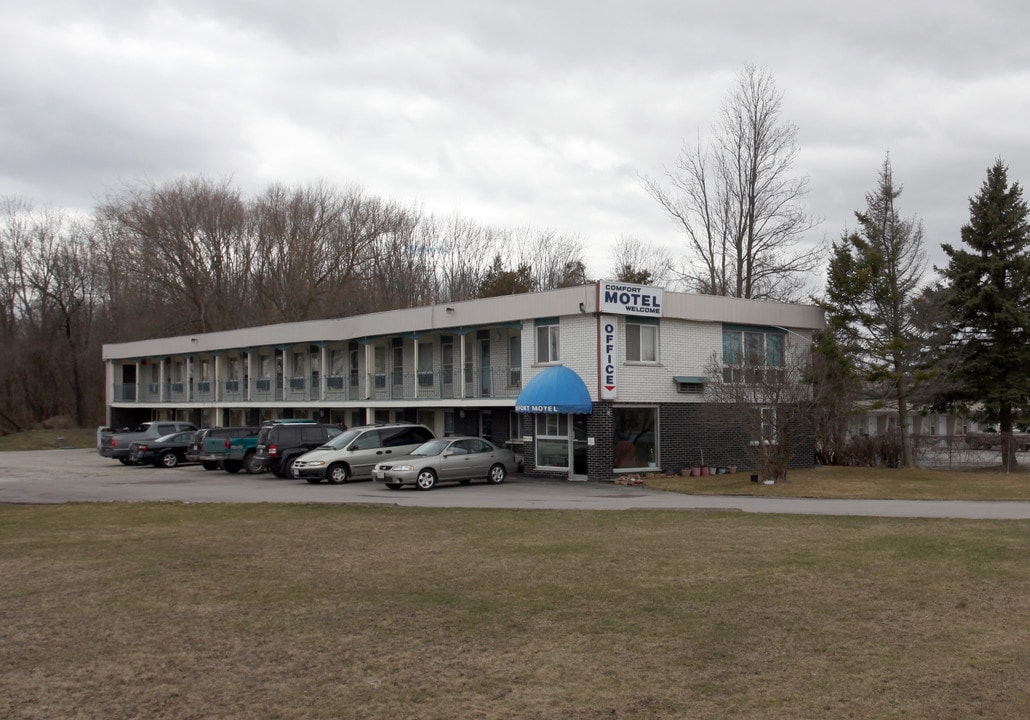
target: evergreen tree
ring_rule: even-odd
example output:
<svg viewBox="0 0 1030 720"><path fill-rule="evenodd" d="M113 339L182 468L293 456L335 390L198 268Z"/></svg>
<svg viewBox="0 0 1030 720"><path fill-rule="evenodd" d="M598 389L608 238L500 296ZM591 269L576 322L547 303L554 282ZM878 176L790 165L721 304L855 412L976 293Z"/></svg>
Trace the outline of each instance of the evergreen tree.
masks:
<svg viewBox="0 0 1030 720"><path fill-rule="evenodd" d="M942 271L953 340L948 353L951 364L948 390L941 395L944 406L971 408L984 421L998 424L1003 437L1004 460L1007 466L1015 465L1015 449L1011 441L1012 426L1025 414L1030 393L1030 231L1027 206L1018 183L1009 184L1007 167L999 158L989 170L978 195L970 200L970 222L960 230L964 248L942 245L950 263Z"/></svg>
<svg viewBox="0 0 1030 720"><path fill-rule="evenodd" d="M845 235L834 246L828 274L826 308L829 315L829 328L844 351L852 358L864 379L872 384L886 384L891 399L896 403L902 448L902 466L913 465L912 441L909 429L910 395L920 351L919 333L913 321L913 304L925 267L922 224L916 219L902 220L895 204L903 189L895 184L888 156L882 165L877 190L866 195L867 210L855 212L859 225L856 231Z"/></svg>

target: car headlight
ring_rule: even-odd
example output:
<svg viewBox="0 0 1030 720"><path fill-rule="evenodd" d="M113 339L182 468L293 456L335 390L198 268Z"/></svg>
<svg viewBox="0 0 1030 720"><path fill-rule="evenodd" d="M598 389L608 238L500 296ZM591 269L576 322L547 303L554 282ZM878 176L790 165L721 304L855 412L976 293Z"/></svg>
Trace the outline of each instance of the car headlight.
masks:
<svg viewBox="0 0 1030 720"><path fill-rule="evenodd" d="M395 471L404 472L410 472L415 470L414 466L409 464L405 465L404 464L400 465L395 465L391 468Z"/></svg>
<svg viewBox="0 0 1030 720"><path fill-rule="evenodd" d="M302 464L308 467L312 467L323 466L327 462L319 460L320 461L303 461Z"/></svg>

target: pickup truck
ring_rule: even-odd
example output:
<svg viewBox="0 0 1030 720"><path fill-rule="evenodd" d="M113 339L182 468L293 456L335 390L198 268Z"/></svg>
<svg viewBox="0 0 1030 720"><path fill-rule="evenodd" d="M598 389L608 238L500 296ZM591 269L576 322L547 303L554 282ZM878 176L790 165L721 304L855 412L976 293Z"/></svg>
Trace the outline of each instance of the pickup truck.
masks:
<svg viewBox="0 0 1030 720"><path fill-rule="evenodd" d="M230 446L235 441L249 441L252 451L256 444L259 427L244 427L229 427L209 428L202 440L202 445L198 450L198 459L205 469L216 469L220 467L231 473L235 473L244 467L245 454L241 454L238 459L230 457Z"/></svg>
<svg viewBox="0 0 1030 720"><path fill-rule="evenodd" d="M122 463L128 465L132 462L129 457L130 446L134 441L153 440L174 433L188 431L196 431L197 427L191 423L171 421L148 421L127 432L114 432L101 434L98 450L99 455L118 460Z"/></svg>
<svg viewBox="0 0 1030 720"><path fill-rule="evenodd" d="M972 432L966 434L965 439L969 447L974 450L985 449L1001 448L1002 440L1002 434L998 432ZM1030 433L1012 432L1012 438L1017 451L1024 452L1030 450Z"/></svg>
<svg viewBox="0 0 1030 720"><path fill-rule="evenodd" d="M227 472L235 473L242 469L249 474L257 474L265 471L263 463L256 459L257 433L251 436L228 438L226 450L222 465Z"/></svg>

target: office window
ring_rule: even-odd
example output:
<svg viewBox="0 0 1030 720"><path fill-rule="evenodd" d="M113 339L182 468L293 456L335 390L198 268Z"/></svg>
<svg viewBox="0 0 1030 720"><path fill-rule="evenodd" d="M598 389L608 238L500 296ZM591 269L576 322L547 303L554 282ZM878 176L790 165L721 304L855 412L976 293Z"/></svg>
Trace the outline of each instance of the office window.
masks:
<svg viewBox="0 0 1030 720"><path fill-rule="evenodd" d="M560 342L560 326L557 318L538 319L535 324L536 328L536 363L554 363L560 361Z"/></svg>
<svg viewBox="0 0 1030 720"><path fill-rule="evenodd" d="M626 340L626 360L630 362L658 362L658 324L651 322L645 322L637 320L627 320L625 328Z"/></svg>

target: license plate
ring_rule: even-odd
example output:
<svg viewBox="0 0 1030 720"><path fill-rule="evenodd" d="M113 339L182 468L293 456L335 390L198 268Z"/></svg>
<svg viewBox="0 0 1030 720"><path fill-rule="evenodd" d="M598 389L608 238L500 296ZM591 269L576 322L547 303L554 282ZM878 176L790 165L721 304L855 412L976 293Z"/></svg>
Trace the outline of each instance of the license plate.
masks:
<svg viewBox="0 0 1030 720"><path fill-rule="evenodd" d="M376 471L376 476L378 480L384 480L385 478L385 472L383 471Z"/></svg>

